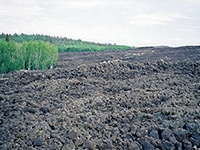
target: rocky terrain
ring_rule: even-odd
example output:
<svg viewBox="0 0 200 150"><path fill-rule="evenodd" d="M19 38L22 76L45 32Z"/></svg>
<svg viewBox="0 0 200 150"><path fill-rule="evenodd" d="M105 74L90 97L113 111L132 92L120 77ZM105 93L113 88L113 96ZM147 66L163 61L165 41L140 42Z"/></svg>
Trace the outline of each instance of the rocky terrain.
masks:
<svg viewBox="0 0 200 150"><path fill-rule="evenodd" d="M142 149L147 150L200 150L200 47L160 48L148 47L150 48L140 48L132 50L111 52L81 53L60 53L59 60L57 66L54 70L42 71L30 71L22 70L0 75L0 150L7 150L84 150L138 150Z"/></svg>

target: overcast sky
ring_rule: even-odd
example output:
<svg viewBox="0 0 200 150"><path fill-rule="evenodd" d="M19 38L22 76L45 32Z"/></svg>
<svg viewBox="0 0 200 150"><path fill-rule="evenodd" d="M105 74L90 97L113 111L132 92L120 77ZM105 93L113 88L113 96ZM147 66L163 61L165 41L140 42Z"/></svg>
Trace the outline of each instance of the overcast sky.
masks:
<svg viewBox="0 0 200 150"><path fill-rule="evenodd" d="M45 34L55 36L59 36L90 41L105 43L113 43L134 46L166 45L170 46L191 45L200 45L200 0L0 0L0 33L8 33Z"/></svg>

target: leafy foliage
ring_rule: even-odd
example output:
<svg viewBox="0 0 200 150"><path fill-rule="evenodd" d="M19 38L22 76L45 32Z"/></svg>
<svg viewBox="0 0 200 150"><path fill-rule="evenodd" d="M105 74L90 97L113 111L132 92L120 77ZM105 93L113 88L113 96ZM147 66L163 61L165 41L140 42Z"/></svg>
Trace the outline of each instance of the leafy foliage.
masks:
<svg viewBox="0 0 200 150"><path fill-rule="evenodd" d="M118 50L133 49L133 47L121 45L113 45L109 43L105 43L105 44L91 42L83 41L79 39L78 40L74 40L69 38L55 37L45 35L41 35L37 34L33 35L19 34L21 35L15 34L11 35L9 35L11 41L14 41L18 43L33 41L38 41L51 42L49 43L54 44L58 47L58 51L61 52L86 52L101 51ZM0 39L4 40L6 37L6 35L2 33L0 36Z"/></svg>
<svg viewBox="0 0 200 150"><path fill-rule="evenodd" d="M56 46L49 43L50 42L36 41L25 42L18 44L20 43L12 42L8 42L0 40L0 73L8 72L17 70L22 69L32 70L37 69L46 69L55 66L58 58L58 50Z"/></svg>

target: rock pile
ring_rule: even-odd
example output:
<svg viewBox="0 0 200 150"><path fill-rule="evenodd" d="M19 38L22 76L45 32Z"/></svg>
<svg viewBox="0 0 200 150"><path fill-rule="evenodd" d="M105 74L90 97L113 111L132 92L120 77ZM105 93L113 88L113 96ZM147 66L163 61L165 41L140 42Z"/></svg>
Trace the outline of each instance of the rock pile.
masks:
<svg viewBox="0 0 200 150"><path fill-rule="evenodd" d="M200 62L192 61L174 62L172 63L161 61L145 63L128 62L117 60L89 65L82 65L75 69L56 68L55 70L45 71L25 71L23 70L0 75L0 149L5 150L17 149L38 150L48 149L53 150L72 150L93 149L110 150L115 149L138 150L142 149L147 150L171 150L175 149L196 150L200 149Z"/></svg>

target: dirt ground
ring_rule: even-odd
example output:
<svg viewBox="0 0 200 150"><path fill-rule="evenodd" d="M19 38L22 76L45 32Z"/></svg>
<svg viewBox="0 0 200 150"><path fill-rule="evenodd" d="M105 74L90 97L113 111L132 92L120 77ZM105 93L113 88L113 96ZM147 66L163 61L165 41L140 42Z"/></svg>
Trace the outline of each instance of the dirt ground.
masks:
<svg viewBox="0 0 200 150"><path fill-rule="evenodd" d="M23 149L30 150L99 150L138 150L142 149L147 150L200 150L200 47L192 47L169 48L157 48L149 47L123 51L83 53L60 53L56 69L44 71L30 71L22 70L0 75L0 150L19 150Z"/></svg>

